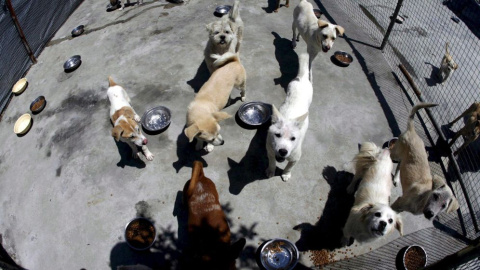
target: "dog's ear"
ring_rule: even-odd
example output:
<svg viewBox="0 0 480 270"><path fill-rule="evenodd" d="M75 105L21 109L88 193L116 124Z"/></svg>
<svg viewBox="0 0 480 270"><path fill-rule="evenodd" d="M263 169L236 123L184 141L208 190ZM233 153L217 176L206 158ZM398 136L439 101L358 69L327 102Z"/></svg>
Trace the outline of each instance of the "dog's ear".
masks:
<svg viewBox="0 0 480 270"><path fill-rule="evenodd" d="M235 259L238 258L244 247L246 243L246 239L245 238L241 238L230 246L229 249L229 255L231 259Z"/></svg>
<svg viewBox="0 0 480 270"><path fill-rule="evenodd" d="M213 23L214 22L210 23L205 26L207 31L210 33L211 31L212 33L212 29Z"/></svg>
<svg viewBox="0 0 480 270"><path fill-rule="evenodd" d="M459 209L459 205L458 201L453 195L452 193L452 198L450 203L446 211L448 213L455 211Z"/></svg>
<svg viewBox="0 0 480 270"><path fill-rule="evenodd" d="M338 25L335 26L335 27L337 34L337 35L342 36L343 36L344 32L345 32L344 28Z"/></svg>
<svg viewBox="0 0 480 270"><path fill-rule="evenodd" d="M318 20L318 25L320 29L322 29L328 26L330 24L327 22L322 20Z"/></svg>
<svg viewBox="0 0 480 270"><path fill-rule="evenodd" d="M197 125L195 124L194 124L190 126L186 128L185 127L184 133L187 137L189 140L189 142L192 142L195 137L199 132L200 134L200 130L199 130Z"/></svg>
<svg viewBox="0 0 480 270"><path fill-rule="evenodd" d="M118 142L119 141L121 136L124 131L120 125L115 126L112 130L112 133L111 134L115 139Z"/></svg>
<svg viewBox="0 0 480 270"><path fill-rule="evenodd" d="M295 124L298 126L302 126L304 122L308 115L308 112L304 113L306 114L300 116L295 119Z"/></svg>
<svg viewBox="0 0 480 270"><path fill-rule="evenodd" d="M432 176L432 182L433 180L432 190L437 190L435 189L442 188L446 184L445 180L441 177L435 174L433 175Z"/></svg>
<svg viewBox="0 0 480 270"><path fill-rule="evenodd" d="M401 217L398 213L396 216L395 230L396 228L402 237L403 235L403 222Z"/></svg>
<svg viewBox="0 0 480 270"><path fill-rule="evenodd" d="M276 107L272 103L272 110L271 121L272 125L278 122L279 122L280 119L283 118L283 117Z"/></svg>
<svg viewBox="0 0 480 270"><path fill-rule="evenodd" d="M218 123L219 122L232 117L231 115L225 112L216 112L212 114L212 115L215 119Z"/></svg>

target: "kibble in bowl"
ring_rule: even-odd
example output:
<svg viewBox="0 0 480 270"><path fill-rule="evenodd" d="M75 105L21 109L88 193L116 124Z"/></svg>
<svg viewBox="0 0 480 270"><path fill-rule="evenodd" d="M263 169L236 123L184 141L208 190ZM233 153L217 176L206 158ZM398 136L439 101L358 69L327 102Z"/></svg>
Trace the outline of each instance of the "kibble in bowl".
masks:
<svg viewBox="0 0 480 270"><path fill-rule="evenodd" d="M349 54L345 52L341 51L336 51L333 56L334 62L339 65L342 66L346 67L347 66L352 62L353 62L353 57Z"/></svg>
<svg viewBox="0 0 480 270"><path fill-rule="evenodd" d="M420 269L426 266L427 262L427 256L425 251L422 247L415 245L413 245L406 248L403 258L404 269L409 270L415 270Z"/></svg>
<svg viewBox="0 0 480 270"><path fill-rule="evenodd" d="M152 222L145 218L135 218L129 222L126 226L125 231L125 238L128 245L132 248L136 250L145 250L151 247L155 241L156 231L154 226Z"/></svg>

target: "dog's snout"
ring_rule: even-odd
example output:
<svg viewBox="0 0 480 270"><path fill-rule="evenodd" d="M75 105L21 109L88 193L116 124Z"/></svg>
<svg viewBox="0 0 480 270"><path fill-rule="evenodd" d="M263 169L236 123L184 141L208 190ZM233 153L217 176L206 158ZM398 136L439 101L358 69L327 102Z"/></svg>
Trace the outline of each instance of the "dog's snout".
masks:
<svg viewBox="0 0 480 270"><path fill-rule="evenodd" d="M227 37L224 35L222 35L219 37L223 40Z"/></svg>
<svg viewBox="0 0 480 270"><path fill-rule="evenodd" d="M279 152L279 154L283 157L287 155L288 151L285 149L280 149Z"/></svg>
<svg viewBox="0 0 480 270"><path fill-rule="evenodd" d="M380 221L379 224L379 228L383 230L386 226L388 224L384 221Z"/></svg>
<svg viewBox="0 0 480 270"><path fill-rule="evenodd" d="M146 138L142 141L143 145L146 145L148 143L148 139Z"/></svg>
<svg viewBox="0 0 480 270"><path fill-rule="evenodd" d="M424 212L424 216L428 219L432 218L434 215L433 211L429 210Z"/></svg>

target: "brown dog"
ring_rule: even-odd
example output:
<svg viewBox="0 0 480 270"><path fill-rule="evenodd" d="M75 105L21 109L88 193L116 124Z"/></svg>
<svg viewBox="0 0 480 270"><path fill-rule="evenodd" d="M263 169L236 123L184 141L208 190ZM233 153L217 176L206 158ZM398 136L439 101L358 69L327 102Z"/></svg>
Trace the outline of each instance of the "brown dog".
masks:
<svg viewBox="0 0 480 270"><path fill-rule="evenodd" d="M277 4L275 9L274 12L277 13L279 8L280 8L280 4L281 0L277 0ZM286 0L286 2L285 7L287 7L288 9L289 5L289 0Z"/></svg>
<svg viewBox="0 0 480 270"><path fill-rule="evenodd" d="M184 185L183 196L184 204L188 206L188 231L189 245L186 252L185 269L208 269L217 270L236 269L235 260L243 249L246 241L243 237L233 244L230 244L231 234L227 220L219 202L217 190L213 181L204 176L203 167L201 161L194 161L191 179Z"/></svg>
<svg viewBox="0 0 480 270"><path fill-rule="evenodd" d="M460 136L463 136L464 142L454 153L454 155L457 155L459 151L463 150L465 148L471 143L477 139L480 135L480 102L474 102L470 107L457 118L448 124L449 127L452 127L454 123L463 118L467 116L467 120L463 128L456 132L453 137L449 144L450 148Z"/></svg>

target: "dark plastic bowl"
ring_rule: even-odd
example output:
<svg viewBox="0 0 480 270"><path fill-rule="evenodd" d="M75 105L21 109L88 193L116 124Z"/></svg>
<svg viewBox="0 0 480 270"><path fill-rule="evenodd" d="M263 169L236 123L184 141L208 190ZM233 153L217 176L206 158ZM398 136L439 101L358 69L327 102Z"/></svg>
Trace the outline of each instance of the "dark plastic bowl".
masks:
<svg viewBox="0 0 480 270"><path fill-rule="evenodd" d="M30 110L31 110L33 114L36 114L42 111L45 107L47 102L44 96L39 96L33 101L32 102L30 106Z"/></svg>
<svg viewBox="0 0 480 270"><path fill-rule="evenodd" d="M349 54L345 52L341 51L336 51L333 56L334 61L338 64L338 65L346 67L347 66L351 63L353 62L353 57Z"/></svg>
<svg viewBox="0 0 480 270"><path fill-rule="evenodd" d="M84 29L84 25L81 25L77 26L77 27L73 29L71 33L72 37L76 37L81 35L82 33L83 35Z"/></svg>

